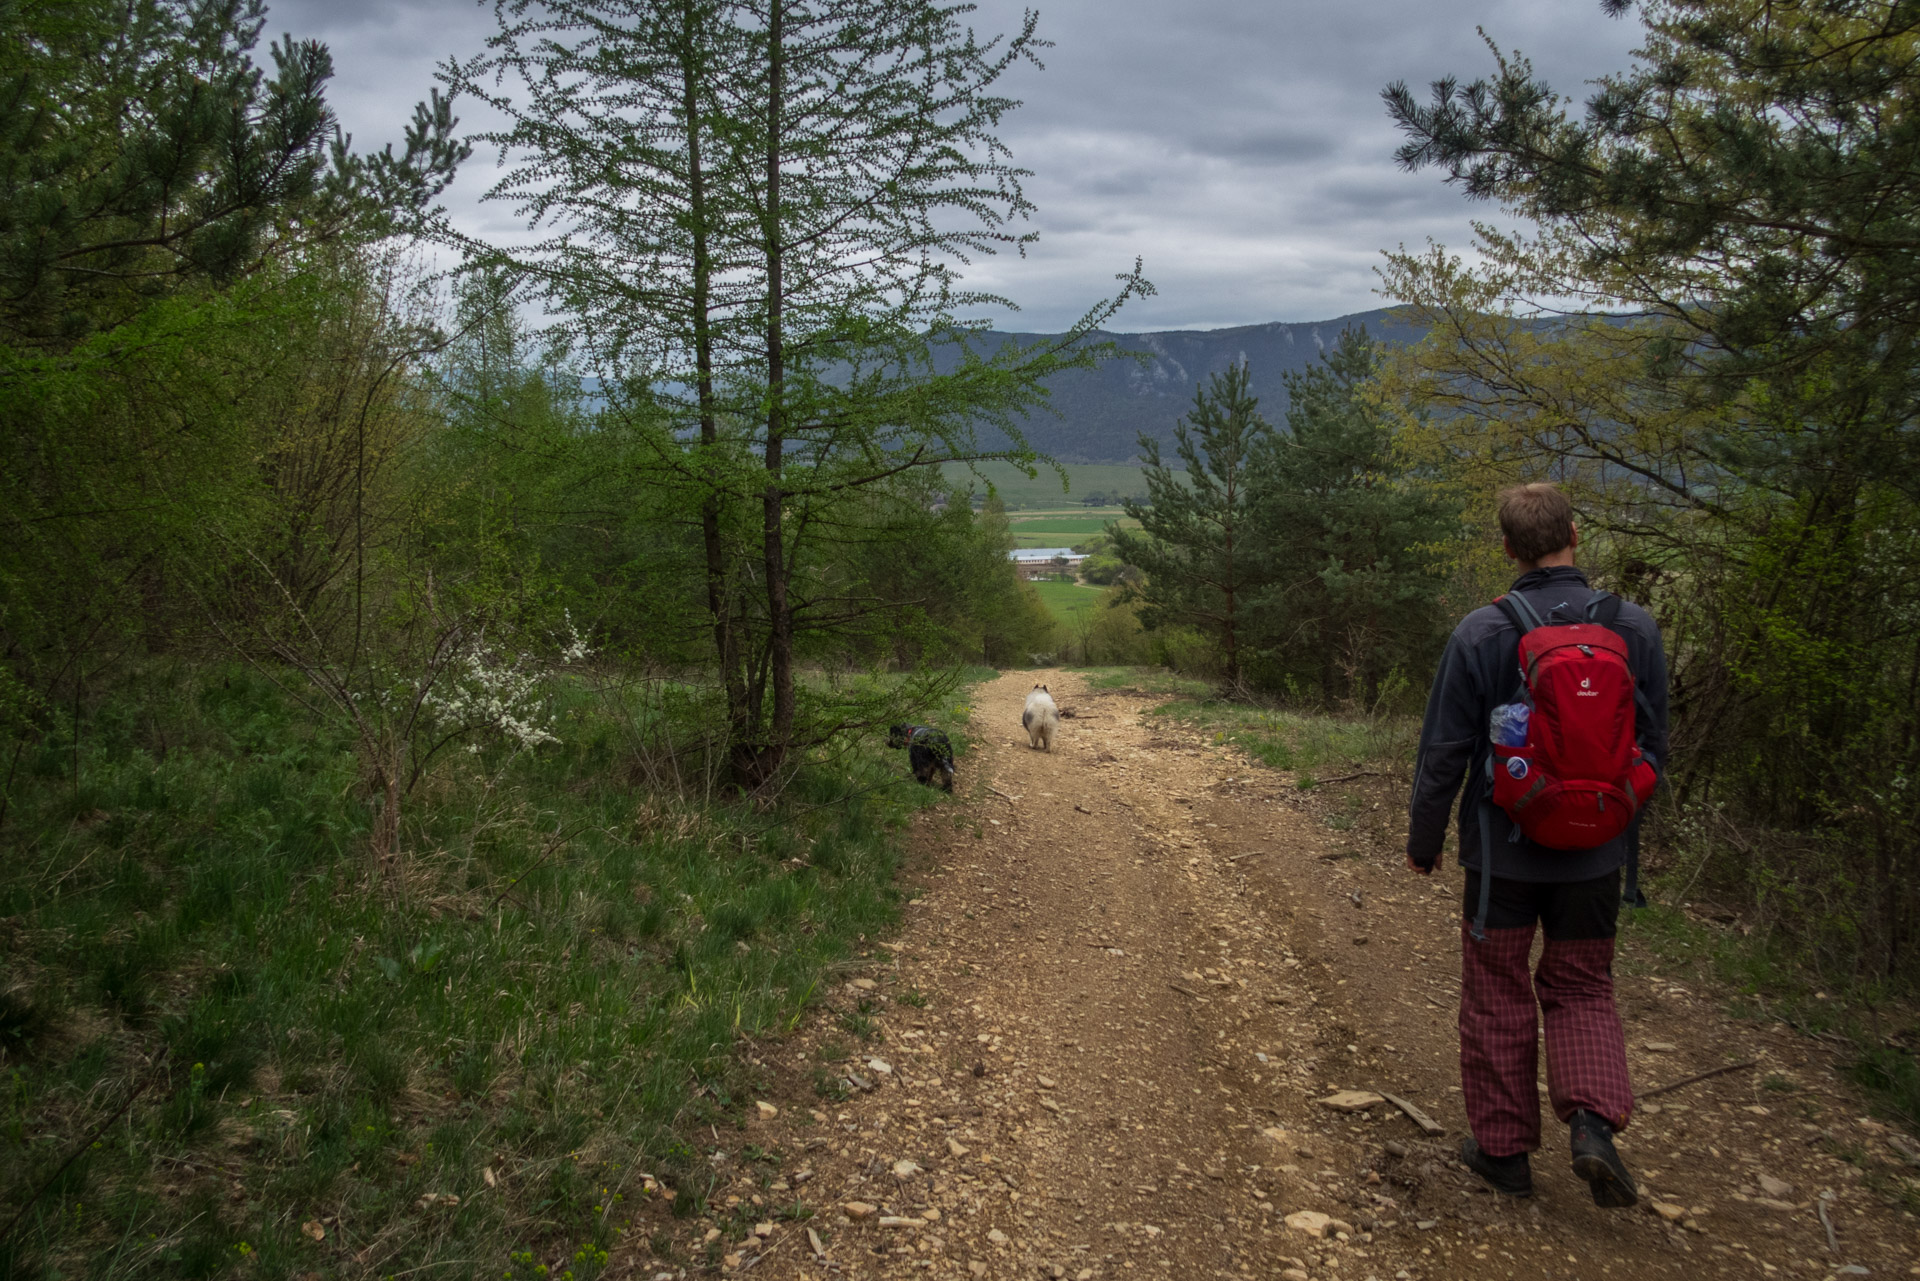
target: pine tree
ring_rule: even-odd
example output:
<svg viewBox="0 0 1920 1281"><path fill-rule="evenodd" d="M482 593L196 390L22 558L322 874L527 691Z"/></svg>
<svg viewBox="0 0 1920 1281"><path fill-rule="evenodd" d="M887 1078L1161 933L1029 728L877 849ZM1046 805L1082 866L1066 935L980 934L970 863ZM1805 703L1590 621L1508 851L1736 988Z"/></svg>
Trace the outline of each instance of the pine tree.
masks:
<svg viewBox="0 0 1920 1281"><path fill-rule="evenodd" d="M1602 0L1616 16L1636 9L1644 28L1633 66L1600 80L1583 105L1553 91L1524 59L1499 55L1489 77L1438 79L1424 105L1401 83L1386 88L1387 109L1407 139L1397 157L1410 171L1431 166L1471 197L1496 200L1534 235L1481 231L1473 266L1440 252L1393 256L1387 285L1432 331L1408 359L1406 399L1431 413L1425 443L1468 491L1551 476L1572 490L1580 507L1584 560L1656 610L1675 656L1675 756L1662 791L1681 802L1708 795L1748 821L1824 852L1782 871L1754 859L1733 862L1756 901L1845 904L1807 917L1849 969L1920 972L1920 790L1908 785L1920 767L1920 371L1920 116L1911 106L1920 91L1920 7L1908 1ZM1546 320L1531 299L1587 311Z"/></svg>
<svg viewBox="0 0 1920 1281"><path fill-rule="evenodd" d="M264 0L71 0L58 4L0 4L0 339L12 345L57 350L132 318L153 301L193 282L230 282L262 263L346 234L386 231L426 207L467 153L452 137L456 122L438 92L417 108L404 153L353 154L324 95L333 62L325 44L290 39L270 45L271 72L252 58L266 20Z"/></svg>
<svg viewBox="0 0 1920 1281"><path fill-rule="evenodd" d="M1163 462L1158 442L1143 434L1140 438L1149 501L1126 500L1125 511L1142 526L1138 532L1110 525L1115 552L1145 575L1145 581L1124 587L1121 601L1140 601L1142 624L1150 630L1180 624L1196 628L1217 646L1224 681L1230 689L1242 684L1248 598L1264 584L1269 572L1249 541L1250 481L1254 458L1272 433L1249 389L1250 375L1246 365L1237 363L1196 391L1194 407L1175 427L1175 453L1184 466L1184 478Z"/></svg>
<svg viewBox="0 0 1920 1281"><path fill-rule="evenodd" d="M1442 585L1435 550L1458 530L1429 495L1404 483L1403 467L1393 455L1391 427L1365 397L1379 354L1364 328L1344 331L1320 364L1282 375L1289 395L1286 429L1268 439L1253 467L1255 545L1271 576L1249 608L1266 652L1281 673L1305 673L1319 684L1323 699L1346 695L1369 701L1391 670L1427 659L1442 634L1437 603Z"/></svg>
<svg viewBox="0 0 1920 1281"><path fill-rule="evenodd" d="M357 299L372 268L351 260L421 215L464 157L447 102L436 94L418 109L402 153L353 154L324 95L333 60L322 43L288 40L271 44L266 67L255 59L267 12L264 0L0 0L0 732L56 691L74 697L95 654L138 651L138 634L166 635L160 615L181 608L178 573L209 570L257 514L262 490L274 484L269 400L301 353L294 335L338 299Z"/></svg>

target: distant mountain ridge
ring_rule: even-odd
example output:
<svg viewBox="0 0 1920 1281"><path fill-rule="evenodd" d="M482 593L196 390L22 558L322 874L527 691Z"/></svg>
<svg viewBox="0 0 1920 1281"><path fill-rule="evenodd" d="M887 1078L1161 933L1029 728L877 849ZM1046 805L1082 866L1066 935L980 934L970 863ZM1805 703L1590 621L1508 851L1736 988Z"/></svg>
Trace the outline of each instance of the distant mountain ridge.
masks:
<svg viewBox="0 0 1920 1281"><path fill-rule="evenodd" d="M1114 359L1092 370L1070 371L1050 383L1052 412L1032 414L1024 428L1029 443L1043 453L1069 463L1121 463L1136 459L1141 434L1170 443L1175 423L1193 404L1196 388L1237 361L1246 361L1262 415L1276 425L1283 425L1287 402L1282 373L1306 369L1334 344L1342 330L1364 326L1374 338L1396 345L1417 341L1425 330L1397 319L1384 308L1317 322L1275 323L1210 330L1180 330L1133 334L1101 334L1123 350L1143 353L1145 360ZM989 347L1008 342L1032 343L1049 335L995 332L982 335Z"/></svg>

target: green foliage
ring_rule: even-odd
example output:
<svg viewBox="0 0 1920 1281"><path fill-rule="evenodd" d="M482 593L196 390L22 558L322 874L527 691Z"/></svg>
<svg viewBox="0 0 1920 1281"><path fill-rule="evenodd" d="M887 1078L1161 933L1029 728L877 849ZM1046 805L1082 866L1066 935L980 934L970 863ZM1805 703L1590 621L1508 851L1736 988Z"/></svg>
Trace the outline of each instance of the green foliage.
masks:
<svg viewBox="0 0 1920 1281"><path fill-rule="evenodd" d="M1429 669L1452 621L1441 611L1441 554L1461 530L1433 494L1408 483L1407 468L1394 451L1391 424L1368 398L1378 359L1378 347L1363 330L1345 330L1321 363L1283 376L1289 395L1286 429L1271 436L1257 455L1251 480L1255 530L1269 574L1249 607L1263 644L1263 682L1276 688L1297 680L1317 683L1323 702L1348 697L1367 707L1377 700L1390 672Z"/></svg>
<svg viewBox="0 0 1920 1281"><path fill-rule="evenodd" d="M291 40L271 46L271 74L251 60L266 19L264 0L77 0L71 3L16 0L0 7L0 69L0 117L0 339L12 345L56 349L130 321L155 300L200 282L227 282L258 268L260 255L280 256L357 229L377 229L424 206L445 184L467 151L451 139L455 121L438 95L419 109L403 155L353 156L340 136L323 92L333 64L324 44Z"/></svg>
<svg viewBox="0 0 1920 1281"><path fill-rule="evenodd" d="M1141 436L1150 505L1128 502L1126 512L1143 527L1140 534L1114 527L1110 535L1118 558L1142 571L1145 581L1125 588L1122 598L1141 602L1141 623L1150 630L1174 623L1197 629L1217 647L1221 673L1229 686L1240 685L1245 636L1247 596L1263 577L1250 536L1251 475L1255 457L1271 431L1248 388L1250 376L1245 364L1236 364L1197 391L1194 406L1175 429L1175 452L1185 469L1184 484L1162 460L1157 440Z"/></svg>
<svg viewBox="0 0 1920 1281"><path fill-rule="evenodd" d="M993 667L1025 665L1055 649L1056 620L1035 584L1021 579L1007 557L1013 546L1003 507L991 499L973 519L973 538L962 550L966 560L957 566L966 591L953 603L963 621L958 651Z"/></svg>
<svg viewBox="0 0 1920 1281"><path fill-rule="evenodd" d="M1140 576L1138 571L1127 565L1114 548L1111 535L1101 533L1073 546L1073 550L1085 556L1079 567L1081 577L1087 582L1102 586L1111 586L1124 581L1137 581Z"/></svg>
<svg viewBox="0 0 1920 1281"><path fill-rule="evenodd" d="M1211 732L1217 741L1230 742L1270 769L1302 772L1301 787L1311 786L1311 771L1342 773L1382 763L1399 769L1410 763L1417 743L1419 723L1403 712L1367 717L1345 716L1258 706L1241 701L1204 697L1172 700L1153 712Z"/></svg>
<svg viewBox="0 0 1920 1281"><path fill-rule="evenodd" d="M324 45L292 41L273 46L270 76L251 60L265 17L259 0L138 0L128 3L0 4L0 172L0 571L0 732L13 762L57 721L84 722L90 689L131 653L203 637L211 601L199 590L263 568L282 580L339 530L312 524L341 479L338 430L330 458L306 430L318 417L339 425L364 407L351 393L395 381L359 363L419 345L389 321L375 241L428 203L464 156L444 101L420 109L403 155L353 156L337 133L322 91L332 67ZM321 347L349 338L345 359Z"/></svg>
<svg viewBox="0 0 1920 1281"><path fill-rule="evenodd" d="M1109 586L1119 583L1127 573L1129 567L1116 555L1101 553L1089 554L1080 566L1082 575L1088 582L1098 585Z"/></svg>
<svg viewBox="0 0 1920 1281"><path fill-rule="evenodd" d="M965 517L925 518L943 466L997 458L1032 464L1016 424L1045 399L1044 379L1105 355L1092 333L1141 282L1137 276L1057 342L981 347L953 309L997 300L959 288L954 263L1028 240L1008 228L1030 209L997 131L1013 103L995 88L1009 67L1034 58L1034 15L1010 38L982 42L955 10L931 3L693 0L646 9L573 0L539 7L503 6L486 55L445 68L449 84L488 103L505 121L485 138L500 148L507 168L489 197L510 200L535 228L561 228L512 253L446 233L481 262L527 280L558 319L554 333L599 380L610 420L638 436L650 461L639 474L675 506L677 526L699 529L707 622L725 697L734 782L751 790L777 789L792 751L885 713L797 679L798 665L831 649L866 656L893 640L899 662L921 649L912 597L895 591L900 573ZM990 427L1012 439L1011 448L983 448L979 434Z"/></svg>
<svg viewBox="0 0 1920 1281"><path fill-rule="evenodd" d="M1198 393L1194 413L1175 431L1184 477L1160 464L1153 442L1143 439L1153 506L1128 505L1142 532L1111 526L1106 540L1089 544L1083 571L1090 581L1121 584L1120 600L1139 604L1139 621L1149 634L1184 626L1205 640L1201 655L1186 649L1184 660L1221 673L1229 687L1301 694L1316 684L1322 701L1344 698L1370 708L1396 671L1425 668L1444 635L1444 558L1460 532L1435 494L1417 483L1395 447L1393 425L1377 405L1377 348L1364 332L1348 330L1318 366L1282 374L1289 396L1287 429L1276 433L1259 415L1247 368L1237 365Z"/></svg>
<svg viewBox="0 0 1920 1281"><path fill-rule="evenodd" d="M525 1250L552 1263L573 1259L585 1239L609 1249L632 1211L672 1190L691 1203L705 1197L711 1168L678 1134L687 1121L724 1122L753 1098L751 1076L730 1045L791 1026L830 972L896 917L896 832L916 806L936 799L877 748L813 756L779 808L712 808L630 786L625 726L645 711L573 678L550 686L556 741L529 755L503 743L449 758L435 772L436 805L407 819L408 876L383 888L360 851L368 818L353 797L355 746L247 668L146 664L100 703L80 752L83 794L69 790L69 740L49 740L26 761L9 828L17 853L0 865L0 912L21 925L7 941L8 1019L1 1027L0 1201L29 1209L8 1244L14 1273L209 1275L226 1270L235 1241L275 1268L310 1257L299 1223L326 1219L330 1245L375 1248L381 1270L400 1271ZM123 1122L59 1181L40 1189L102 1115L144 1084ZM698 737L697 722L660 725L668 738ZM460 1204L418 1209L425 1193L459 1196Z"/></svg>
<svg viewBox="0 0 1920 1281"><path fill-rule="evenodd" d="M1721 0L1662 0L1641 9L1646 35L1636 66L1602 82L1580 115L1537 80L1524 59L1500 57L1496 76L1464 86L1446 79L1426 107L1397 85L1387 94L1409 168L1433 164L1472 195L1496 199L1543 229L1532 239L1481 230L1481 265L1471 269L1441 252L1393 256L1387 283L1434 332L1400 366L1408 445L1458 493L1480 499L1501 483L1551 476L1572 489L1581 510L1584 561L1657 613L1673 656L1676 730L1667 797L1675 840L1692 812L1715 812L1746 832L1746 853L1713 866L1718 886L1763 913L1829 972L1920 975L1920 787L1920 555L1913 426L1920 413L1920 356L1909 315L1920 286L1904 237L1916 196L1897 176L1920 145L1920 125L1905 106L1920 85L1908 53L1920 13L1890 0L1757 7ZM1576 299L1613 314L1546 321L1516 299Z"/></svg>

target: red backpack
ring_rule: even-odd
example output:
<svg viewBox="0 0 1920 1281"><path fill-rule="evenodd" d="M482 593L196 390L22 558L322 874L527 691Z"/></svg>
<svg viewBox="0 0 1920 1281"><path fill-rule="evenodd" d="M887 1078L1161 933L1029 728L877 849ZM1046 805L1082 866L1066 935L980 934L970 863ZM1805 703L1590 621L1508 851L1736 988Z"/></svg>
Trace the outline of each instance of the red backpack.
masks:
<svg viewBox="0 0 1920 1281"><path fill-rule="evenodd" d="M1492 746L1493 802L1510 816L1523 834L1539 844L1560 850L1584 850L1600 846L1621 835L1651 795L1658 778L1636 743L1636 682L1624 640L1612 629L1621 601L1608 593L1597 593L1587 606L1585 623L1547 624L1518 592L1495 601L1520 631L1519 666L1529 710L1525 746Z"/></svg>

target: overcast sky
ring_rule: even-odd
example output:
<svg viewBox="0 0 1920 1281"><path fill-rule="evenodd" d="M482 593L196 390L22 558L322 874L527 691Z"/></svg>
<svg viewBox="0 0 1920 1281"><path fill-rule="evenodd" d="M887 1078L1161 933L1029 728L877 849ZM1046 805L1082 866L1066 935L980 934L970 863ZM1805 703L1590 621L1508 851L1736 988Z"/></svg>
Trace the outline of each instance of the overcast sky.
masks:
<svg viewBox="0 0 1920 1281"><path fill-rule="evenodd" d="M1507 50L1523 52L1559 91L1585 97L1585 81L1626 66L1640 29L1635 19L1607 19L1596 0L1038 0L1047 70L1022 69L1009 88L1024 104L1004 130L1019 163L1036 172L1029 184L1040 240L1024 260L1006 256L977 265L968 281L1011 297L1022 310L1003 323L1035 332L1064 328L1139 255L1159 295L1130 307L1115 327L1131 331L1325 319L1384 305L1374 291L1381 250L1431 239L1465 249L1470 221L1496 212L1466 201L1430 172L1403 174L1390 159L1398 139L1378 99L1382 86L1403 78L1419 91L1444 73L1471 79L1493 68L1476 26ZM272 0L269 33L321 38L332 47L338 71L330 95L360 150L399 139L414 102L425 96L437 61L477 51L493 23L491 0ZM447 200L469 229L506 234L517 229L505 205L481 204L493 157L478 151ZM975 24L984 33L1018 23L1021 0L982 0Z"/></svg>

